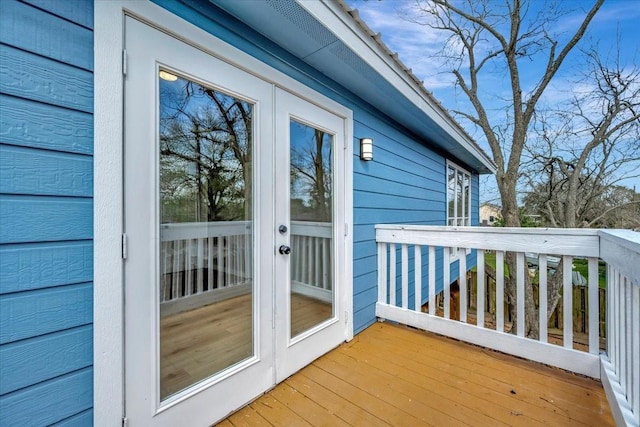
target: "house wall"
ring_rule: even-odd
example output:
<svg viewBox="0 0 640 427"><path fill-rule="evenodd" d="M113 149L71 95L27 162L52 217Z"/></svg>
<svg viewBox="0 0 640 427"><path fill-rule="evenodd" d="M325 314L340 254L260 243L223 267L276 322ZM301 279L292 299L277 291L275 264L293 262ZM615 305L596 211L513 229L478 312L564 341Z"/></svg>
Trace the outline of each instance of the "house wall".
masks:
<svg viewBox="0 0 640 427"><path fill-rule="evenodd" d="M358 333L375 321L375 303L377 299L377 263L374 225L379 223L399 224L445 225L446 190L445 186L446 154L434 151L427 142L414 138L409 132L358 97L282 49L215 6L207 2L190 2L188 6L175 0L154 0L154 2L217 37L251 55L352 110L354 115L354 200L354 270L354 333ZM364 162L359 159L359 139L363 137L371 137L374 141L374 161ZM474 225L478 224L478 174L472 176L472 216ZM441 276L443 267L438 267L437 274ZM462 167L467 166L451 158ZM441 263L441 251L437 260ZM427 268L422 268L426 275Z"/></svg>
<svg viewBox="0 0 640 427"><path fill-rule="evenodd" d="M0 425L90 425L92 421L92 369L93 177L93 2L89 0L60 1L48 0L0 1L0 157L0 365ZM445 153L437 152L354 95L207 2L190 2L188 6L175 0L157 0L160 5L354 111L354 325L356 333L375 321L376 279L375 223L445 224ZM359 159L358 138L374 138L374 161L365 163ZM478 176L472 176L474 224L478 217Z"/></svg>
<svg viewBox="0 0 640 427"><path fill-rule="evenodd" d="M92 251L93 95L93 1L3 0L0 4L0 368L0 426L50 425L90 425L92 421L92 339L92 297L93 255Z"/></svg>

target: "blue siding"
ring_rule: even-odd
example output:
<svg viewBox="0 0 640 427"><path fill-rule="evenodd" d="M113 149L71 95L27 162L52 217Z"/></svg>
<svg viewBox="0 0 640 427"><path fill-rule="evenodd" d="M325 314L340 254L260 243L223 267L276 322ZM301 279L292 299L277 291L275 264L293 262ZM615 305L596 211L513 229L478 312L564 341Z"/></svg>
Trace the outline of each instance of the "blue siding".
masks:
<svg viewBox="0 0 640 427"><path fill-rule="evenodd" d="M446 224L445 211L446 200L445 181L446 153L435 152L429 142L413 138L409 132L342 87L272 43L242 23L237 21L209 2L195 1L187 4L174 0L154 0L159 5L308 86L351 109L354 114L354 285L354 326L356 334L375 321L375 304L377 297L375 223L442 225ZM374 138L374 161L365 163L359 159L359 141L363 137ZM477 212L477 177L474 177L474 204L471 211Z"/></svg>
<svg viewBox="0 0 640 427"><path fill-rule="evenodd" d="M93 188L93 31L93 2L89 0L56 1L52 0L5 1L0 2L0 226L0 391L0 425L49 425L84 426L92 424L93 296L92 202Z"/></svg>

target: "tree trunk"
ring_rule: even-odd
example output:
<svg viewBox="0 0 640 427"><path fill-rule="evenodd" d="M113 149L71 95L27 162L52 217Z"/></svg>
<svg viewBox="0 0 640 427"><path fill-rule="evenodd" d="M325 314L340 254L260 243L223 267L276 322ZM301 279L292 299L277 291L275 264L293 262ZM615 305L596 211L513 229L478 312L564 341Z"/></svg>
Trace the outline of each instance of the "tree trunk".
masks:
<svg viewBox="0 0 640 427"><path fill-rule="evenodd" d="M506 227L519 227L521 226L517 201L516 190L517 175L514 173L498 171L497 176L498 185L503 205L502 212ZM539 322L538 311L536 307L532 284L527 270L525 271L524 278L524 284L525 314L524 318L525 326L525 336L532 338L539 338ZM517 317L517 263L516 254L508 251L505 255L505 261L508 267L509 273L509 278L505 280L505 293L509 299L510 303L511 318L513 319L512 333L517 333L517 323L524 320Z"/></svg>

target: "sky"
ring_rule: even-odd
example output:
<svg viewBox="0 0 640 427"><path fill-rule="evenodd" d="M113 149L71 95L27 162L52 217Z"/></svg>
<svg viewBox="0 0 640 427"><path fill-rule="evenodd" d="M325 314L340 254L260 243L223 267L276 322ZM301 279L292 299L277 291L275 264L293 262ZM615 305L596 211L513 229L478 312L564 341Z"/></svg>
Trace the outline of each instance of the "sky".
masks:
<svg viewBox="0 0 640 427"><path fill-rule="evenodd" d="M361 18L373 31L381 33L382 39L391 51L398 52L400 58L446 108L465 110L468 106L465 95L456 91L450 66L436 56L445 41L443 33L411 21L406 17L416 17L415 0L345 0L350 7L358 9ZM592 22L582 43L596 46L601 55L610 57L619 53L622 66L640 66L640 0L606 0L604 4ZM568 56L557 77L547 89L543 100L552 104L568 98L567 88L576 89L572 81L580 71L585 61L576 52ZM592 1L584 0L559 0L562 6L575 10L559 19L554 29L565 34L570 34L580 24L585 10L591 7ZM522 86L524 90L533 86L541 60L537 58L531 61L531 66L521 66ZM499 202L493 177L483 177L481 181L481 201ZM487 87L497 91L495 95L500 96L500 90L507 96L509 87L497 72L493 77L495 81ZM467 123L459 121L486 151L490 152L482 134ZM640 191L640 176L621 180L620 184ZM640 164L634 163L622 175L640 174ZM543 5L542 1L532 0L533 7ZM497 5L505 2L495 0ZM619 40L620 49L615 48Z"/></svg>

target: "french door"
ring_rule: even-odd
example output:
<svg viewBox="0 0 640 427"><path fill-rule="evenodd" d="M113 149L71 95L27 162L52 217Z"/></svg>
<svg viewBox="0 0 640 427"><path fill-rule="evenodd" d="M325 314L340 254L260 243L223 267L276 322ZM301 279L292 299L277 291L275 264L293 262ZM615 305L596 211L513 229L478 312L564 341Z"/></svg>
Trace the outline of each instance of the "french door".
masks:
<svg viewBox="0 0 640 427"><path fill-rule="evenodd" d="M127 252L125 266L125 411L131 425L211 425L343 341L347 335L344 323L344 240L342 236L345 208L341 190L344 184L345 119L283 90L253 74L128 16L126 20L127 73L125 80L125 231Z"/></svg>

